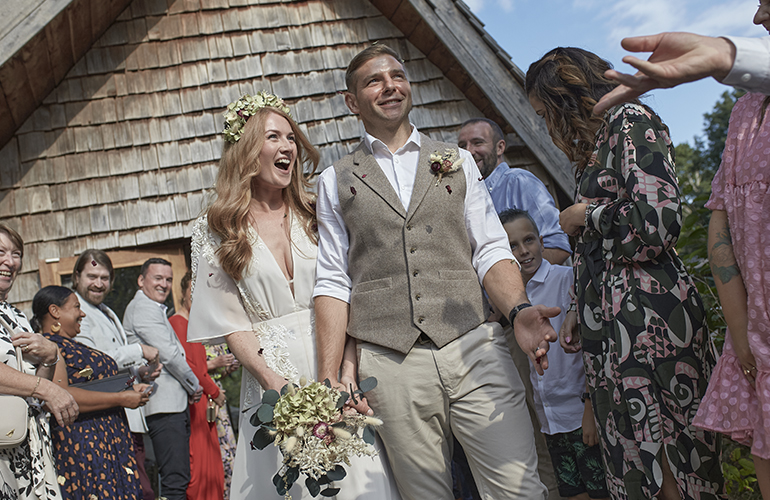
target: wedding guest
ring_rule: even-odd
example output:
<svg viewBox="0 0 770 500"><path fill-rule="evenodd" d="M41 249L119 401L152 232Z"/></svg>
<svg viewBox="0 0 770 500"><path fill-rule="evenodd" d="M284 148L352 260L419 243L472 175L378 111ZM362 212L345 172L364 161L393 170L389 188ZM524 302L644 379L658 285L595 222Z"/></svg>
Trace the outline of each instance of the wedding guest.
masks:
<svg viewBox="0 0 770 500"><path fill-rule="evenodd" d="M222 408L225 403L225 392L218 387L208 374L205 349L201 343L187 343L187 334L191 295L191 273L189 270L181 280L182 297L179 311L168 319L185 351L187 362L203 388L203 397L197 402L189 405L190 421L190 480L187 490L187 500L223 500L224 490L224 472L215 422L208 422L207 411L211 403Z"/></svg>
<svg viewBox="0 0 770 500"><path fill-rule="evenodd" d="M227 404L217 408L216 426L222 460L224 472L224 500L229 500L233 468L237 446L236 438ZM222 379L234 373L241 366L234 355L227 350L226 345L219 344L205 346L207 361L207 367L209 374L218 387L223 391Z"/></svg>
<svg viewBox="0 0 770 500"><path fill-rule="evenodd" d="M256 430L250 421L260 404L262 392L269 389L279 390L289 381L297 383L301 376L314 377L316 370L315 336L311 321L312 291L315 281L316 252L315 214L309 176L317 166L319 155L292 119L288 108L279 97L262 91L255 96L245 95L233 105L241 111L226 114L225 141L216 184L216 199L194 226L192 243L195 280L187 341L225 342L244 367L241 390L239 435L230 496L242 500L282 499L273 488L272 478L282 466L282 455L276 446L256 451L249 444ZM354 457L343 480L335 482L338 500L399 499L382 456ZM293 498L310 499L310 493L301 480L286 493ZM342 367L344 376L355 380L356 364L354 353Z"/></svg>
<svg viewBox="0 0 770 500"><path fill-rule="evenodd" d="M135 408L145 405L150 396L144 390L148 387L141 384L120 392L98 392L71 386L75 384L118 375L118 366L110 356L79 343L76 338L80 330L80 321L84 317L78 298L72 290L58 286L47 286L37 292L32 301L33 316L32 326L59 347L66 365L57 367L56 382L71 393L81 409L79 417L71 425L55 427L53 431L54 455L63 498L75 500L102 498L132 500L142 497L133 445L123 408Z"/></svg>
<svg viewBox="0 0 770 500"><path fill-rule="evenodd" d="M314 291L318 352L318 377L339 384L338 368L345 352L346 333L357 340L360 378L373 376L382 382L366 395L370 406L385 423L379 430L402 496L409 499L452 498L450 435L454 434L465 450L481 495L490 498L544 498L547 490L538 478L533 431L524 400L524 389L498 322L486 322L487 311L481 284L496 307L514 323L517 342L533 361L538 358L540 371L547 367L548 338L555 335L547 318L559 313L559 309L531 305L492 202L480 179L480 173L469 152L422 135L408 119L412 106L411 87L398 54L384 44L374 44L354 56L347 68L345 100L348 108L362 119L366 134L356 150L322 172L318 182L318 280Z"/></svg>
<svg viewBox="0 0 770 500"><path fill-rule="evenodd" d="M0 326L0 394L25 397L29 406L27 438L16 447L0 448L0 491L3 497L21 500L58 500L62 498L53 459L51 436L48 417L50 412L60 425L69 425L78 417L79 409L74 397L51 381L58 363L64 365L56 345L33 331L27 319L23 313L7 302L8 295L22 266L23 252L23 240L17 232L4 224L0 224L0 317L13 331ZM19 345L24 355L21 368L18 365L15 349Z"/></svg>
<svg viewBox="0 0 770 500"><path fill-rule="evenodd" d="M630 55L622 59L639 71L634 75L625 74L612 69L607 70L606 77L621 84L602 97L596 105L594 114L600 115L610 108L623 102L632 101L648 91L658 88L670 88L685 83L699 80L710 76L724 84L738 87L751 92L770 94L770 37L752 38L727 36L723 37L710 37L689 33L662 33L655 35L625 38L621 42L623 48L632 52L653 52L646 62ZM760 8L767 5L765 0L760 0Z"/></svg>
<svg viewBox="0 0 770 500"><path fill-rule="evenodd" d="M105 252L95 249L85 249L75 262L72 276L73 284L82 310L86 314L81 323L78 342L109 355L117 362L119 370L135 369L148 363L153 366L157 367L154 373L150 373L142 380L148 382L154 380L160 373L158 350L152 346L139 344L128 344L126 334L122 324L113 310L103 303L110 292L115 278L112 262ZM147 431L142 408L134 409L126 408L125 410L132 436L144 500L155 500L155 495L145 469L145 453L143 436Z"/></svg>
<svg viewBox="0 0 770 500"><path fill-rule="evenodd" d="M559 225L559 212L551 195L542 181L530 172L522 168L512 168L503 160L506 145L501 128L494 121L484 118L472 118L462 124L458 137L458 146L470 152L477 165L498 214L510 209L519 209L528 211L541 229L544 240L545 249L544 258L553 264L562 264L572 254L568 238Z"/></svg>
<svg viewBox="0 0 770 500"><path fill-rule="evenodd" d="M190 476L189 443L190 435L188 403L194 403L201 399L202 390L197 378L186 361L183 348L166 316L166 307L164 303L171 291L173 276L171 263L161 258L151 258L143 263L137 281L139 288L126 309L123 322L129 342L151 345L157 349L164 369L156 380L156 393L146 406L144 412L161 478L160 487L166 500L185 500Z"/></svg>
<svg viewBox="0 0 770 500"><path fill-rule="evenodd" d="M603 75L611 65L594 54L578 48L556 48L531 65L525 79L526 92L536 113L543 117L553 141L576 166L577 191L575 204L562 211L560 219L564 231L579 238L575 253L575 276L576 312L569 312L561 331L565 350L576 351L582 344L589 394L598 424L607 469L608 489L613 499L636 495L647 498L717 499L724 483L719 462L719 445L716 435L696 428L690 424L704 393L713 362L704 325L704 308L698 292L674 248L682 225L680 193L674 167L674 147L660 118L639 102L613 107L602 118L591 114L597 99L618 85ZM572 332L579 319L579 333Z"/></svg>
<svg viewBox="0 0 770 500"><path fill-rule="evenodd" d="M570 500L606 499L608 495L604 469L591 402L586 399L586 387L582 356L578 353L568 353L561 349L554 349L550 357L549 369L541 376L530 363L529 378L533 388L535 409L553 466L560 496ZM571 267L550 264L544 257L544 239L539 233L536 222L526 210L512 209L500 213L500 219L507 234L512 252L521 265L521 272L529 299L534 303L560 307L561 313L550 321L556 330L560 328L572 300L573 272ZM516 341L509 338L509 343Z"/></svg>
<svg viewBox="0 0 770 500"><path fill-rule="evenodd" d="M770 198L767 182L770 178L767 150L770 146L770 96L750 92L739 99L732 110L722 162L712 184L712 194L706 206L712 210L709 228L709 260L728 329L723 349L694 422L697 426L723 433L738 442L750 447L759 486L763 499L770 499L770 384L770 330L767 325L770 314L770 256L767 250L770 246L770 218L767 208ZM754 19L754 24L762 24L770 33L770 0L762 0Z"/></svg>

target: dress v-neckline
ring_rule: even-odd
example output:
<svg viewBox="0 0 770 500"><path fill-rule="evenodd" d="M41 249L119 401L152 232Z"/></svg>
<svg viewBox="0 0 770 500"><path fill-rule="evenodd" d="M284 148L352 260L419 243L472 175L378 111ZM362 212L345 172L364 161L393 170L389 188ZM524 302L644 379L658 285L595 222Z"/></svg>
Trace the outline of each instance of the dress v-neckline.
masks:
<svg viewBox="0 0 770 500"><path fill-rule="evenodd" d="M252 230L256 236L259 245L265 248L277 270L279 275L283 278L287 285L293 301L296 301L296 295L294 287L294 278L289 279L283 271L281 267L278 263L275 255L268 245L264 241L256 230L252 226ZM290 243L291 267L292 276L296 276L295 264L296 260L294 253L294 246L290 238L289 245ZM290 235L293 229L293 219L290 228Z"/></svg>

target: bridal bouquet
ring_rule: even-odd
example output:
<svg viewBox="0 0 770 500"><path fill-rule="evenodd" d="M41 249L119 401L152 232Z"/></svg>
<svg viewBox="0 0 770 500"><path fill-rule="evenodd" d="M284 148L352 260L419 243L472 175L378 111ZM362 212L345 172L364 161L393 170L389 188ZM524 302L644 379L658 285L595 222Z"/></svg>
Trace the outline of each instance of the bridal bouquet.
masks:
<svg viewBox="0 0 770 500"><path fill-rule="evenodd" d="M258 428L251 443L253 448L263 449L271 443L279 447L283 455L283 465L272 479L278 494L290 499L288 492L302 473L306 476L305 484L310 494L315 498L319 493L324 497L335 496L340 488L334 488L328 483L343 479L346 474L343 464L350 465L350 456L375 456L377 453L373 446L375 436L373 427L383 424L379 419L358 414L345 414L342 409L349 396L353 398L376 387L377 381L372 377L362 381L358 389L350 394L333 389L327 378L323 383L306 380L303 376L298 387L290 383L283 387L280 394L273 390L265 391L262 397L262 404L251 418L251 424ZM323 485L329 485L322 491Z"/></svg>

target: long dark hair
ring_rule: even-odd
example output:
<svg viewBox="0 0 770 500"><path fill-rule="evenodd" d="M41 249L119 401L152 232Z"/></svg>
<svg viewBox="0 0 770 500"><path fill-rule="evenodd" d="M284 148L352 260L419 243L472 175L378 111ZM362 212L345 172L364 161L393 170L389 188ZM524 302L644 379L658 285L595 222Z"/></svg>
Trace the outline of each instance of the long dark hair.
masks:
<svg viewBox="0 0 770 500"><path fill-rule="evenodd" d="M612 67L611 63L588 51L572 47L558 47L549 52L539 60L531 64L525 77L525 88L527 95L536 98L544 104L546 124L553 142L575 164L578 171L582 171L590 159L594 149L596 132L603 122L603 118L592 115L592 110L601 97L615 88L619 84L606 78L603 73Z"/></svg>
<svg viewBox="0 0 770 500"><path fill-rule="evenodd" d="M38 291L33 298L32 305L33 316L30 323L35 332L41 333L42 325L42 320L48 312L51 305L62 307L68 299L74 292L70 289L62 286L51 285L43 288Z"/></svg>

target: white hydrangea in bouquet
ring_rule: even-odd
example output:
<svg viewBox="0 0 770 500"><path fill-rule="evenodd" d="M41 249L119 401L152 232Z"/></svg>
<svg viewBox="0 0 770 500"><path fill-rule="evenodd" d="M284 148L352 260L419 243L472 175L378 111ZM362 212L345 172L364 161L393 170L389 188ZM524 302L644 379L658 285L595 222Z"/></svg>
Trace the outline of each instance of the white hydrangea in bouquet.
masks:
<svg viewBox="0 0 770 500"><path fill-rule="evenodd" d="M373 376L360 382L359 389L348 394L333 388L327 379L323 382L309 381L303 376L298 386L290 383L283 387L280 394L274 390L265 391L262 397L262 403L250 420L251 424L258 428L251 443L252 448L263 449L271 443L280 448L283 456L283 464L272 480L278 494L290 499L289 490L303 473L306 477L305 484L310 494L315 498L319 493L324 497L335 496L340 489L334 487L329 483L345 478L346 472L343 465L350 465L350 458L354 456L376 456L377 452L373 446L375 435L374 427L383 424L379 419L354 412L350 414L343 412L344 405L350 396L356 402L356 396L375 388L378 383Z"/></svg>

